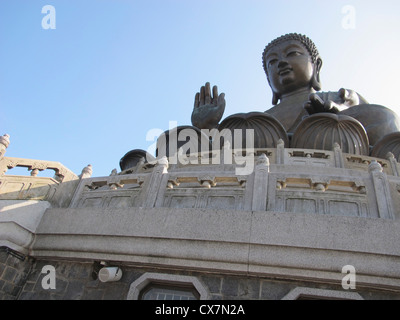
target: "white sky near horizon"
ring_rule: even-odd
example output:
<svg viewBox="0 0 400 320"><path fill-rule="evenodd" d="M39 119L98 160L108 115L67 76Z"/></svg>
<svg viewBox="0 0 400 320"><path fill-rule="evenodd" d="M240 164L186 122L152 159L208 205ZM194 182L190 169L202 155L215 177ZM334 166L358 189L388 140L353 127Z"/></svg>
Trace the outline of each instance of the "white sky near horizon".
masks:
<svg viewBox="0 0 400 320"><path fill-rule="evenodd" d="M146 141L146 134L154 129L167 130L171 121L189 126L195 93L208 81L226 95L227 102L224 117L240 112L265 111L271 107L272 94L262 67L261 56L265 46L278 36L292 32L306 34L315 42L323 60L321 75L323 91L336 91L343 87L357 91L371 103L385 105L400 114L398 79L400 64L396 61L400 48L400 2L396 0L371 1L367 0L342 1L308 0L301 1L233 0L83 0L0 0L0 135L9 134L11 142L5 156L58 161L77 174L88 164L93 165L93 176L108 176L115 167L120 172L119 161L128 151L135 149L148 149L156 140ZM51 4L56 10L56 29L42 29L42 8ZM355 29L343 29L343 7L349 5L355 9Z"/></svg>

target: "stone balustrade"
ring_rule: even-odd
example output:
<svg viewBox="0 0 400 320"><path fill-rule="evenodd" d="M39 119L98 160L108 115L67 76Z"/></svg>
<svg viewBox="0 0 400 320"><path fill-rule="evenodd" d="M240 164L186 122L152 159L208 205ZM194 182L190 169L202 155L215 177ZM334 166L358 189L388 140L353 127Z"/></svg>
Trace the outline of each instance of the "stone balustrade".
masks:
<svg viewBox="0 0 400 320"><path fill-rule="evenodd" d="M105 208L155 207L238 210L324 214L360 217L395 219L400 217L399 205L400 179L398 175L398 164L389 154L388 159L380 159L364 156L358 156L342 153L339 147L332 151L325 151L302 149L287 149L280 147L276 149L263 149L255 150L255 154L240 156L240 165L234 162L239 157L233 157L233 164L212 165L208 164L180 164L170 165L166 162L140 163L135 167L107 177L96 177L82 180L71 203L71 208L84 208L88 207ZM244 166L243 162L251 163L252 170L246 175L238 175L237 168ZM197 158L192 155L191 159Z"/></svg>
<svg viewBox="0 0 400 320"><path fill-rule="evenodd" d="M400 216L400 203L399 196L400 188L399 165L391 153L386 160L342 153L338 145L331 151L285 148L281 142L276 149L256 149L253 154L242 154L241 150L233 153L231 164L211 164L217 156L227 156L219 153L210 159L210 164L201 161L201 155L191 155L190 160L187 164L171 164L164 158L148 163L140 162L133 168L104 177L91 177L91 166L86 167L79 177L57 162L4 157L0 161L0 199L15 200L43 200L51 202L53 206L79 208L90 207L105 208L154 207L227 209L343 215L361 217L395 219ZM17 176L5 174L9 170L17 166L29 168L32 176ZM36 172L47 169L55 170L54 178L38 177ZM238 169L247 166L251 169L247 174L238 174Z"/></svg>
<svg viewBox="0 0 400 320"><path fill-rule="evenodd" d="M70 201L73 193L79 181L79 177L59 162L18 158L8 157L3 157L0 161L0 200L33 200L48 201L52 203L56 206L66 206ZM12 169L16 167L22 167L27 168L30 172L30 176L12 175ZM38 176L39 171L54 170L54 177L42 177Z"/></svg>

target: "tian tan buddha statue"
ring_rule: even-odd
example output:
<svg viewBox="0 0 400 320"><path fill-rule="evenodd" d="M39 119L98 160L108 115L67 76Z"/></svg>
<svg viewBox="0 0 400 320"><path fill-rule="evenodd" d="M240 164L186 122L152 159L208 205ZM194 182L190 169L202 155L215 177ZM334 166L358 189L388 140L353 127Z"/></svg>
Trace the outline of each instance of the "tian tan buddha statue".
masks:
<svg viewBox="0 0 400 320"><path fill-rule="evenodd" d="M385 158L388 152L392 152L398 161L400 154L400 118L391 110L383 106L370 104L361 96L353 90L341 89L337 92L321 92L320 72L322 65L322 60L315 45L307 36L291 33L280 37L269 43L263 52L262 59L264 69L273 94L272 102L273 107L264 112L254 112L232 115L221 121L225 108L225 97L223 93L219 94L216 86L211 90L210 84L206 83L196 95L192 117L192 125L199 129L254 129L254 148L275 148L280 138L284 141L286 147L297 148L327 150L333 150L334 144L338 143L341 147L343 152L359 155L371 155L376 157Z"/></svg>

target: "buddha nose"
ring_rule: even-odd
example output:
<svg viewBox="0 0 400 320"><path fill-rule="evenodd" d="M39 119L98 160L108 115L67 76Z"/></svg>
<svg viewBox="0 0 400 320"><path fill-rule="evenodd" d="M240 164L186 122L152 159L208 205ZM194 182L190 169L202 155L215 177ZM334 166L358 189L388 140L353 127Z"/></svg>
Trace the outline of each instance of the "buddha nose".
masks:
<svg viewBox="0 0 400 320"><path fill-rule="evenodd" d="M280 69L288 66L288 62L285 60L280 60L278 64L278 68Z"/></svg>

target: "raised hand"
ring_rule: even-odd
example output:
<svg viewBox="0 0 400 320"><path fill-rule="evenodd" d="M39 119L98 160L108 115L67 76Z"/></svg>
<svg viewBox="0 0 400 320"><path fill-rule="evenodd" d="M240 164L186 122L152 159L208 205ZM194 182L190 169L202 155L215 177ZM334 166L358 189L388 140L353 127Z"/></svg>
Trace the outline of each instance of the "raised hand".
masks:
<svg viewBox="0 0 400 320"><path fill-rule="evenodd" d="M200 92L196 93L195 97L194 106L191 119L192 125L200 129L211 129L216 128L223 115L225 108L226 103L225 100L225 96L224 92L218 95L218 90L217 86L213 86L212 93L209 81L203 86L201 87Z"/></svg>

